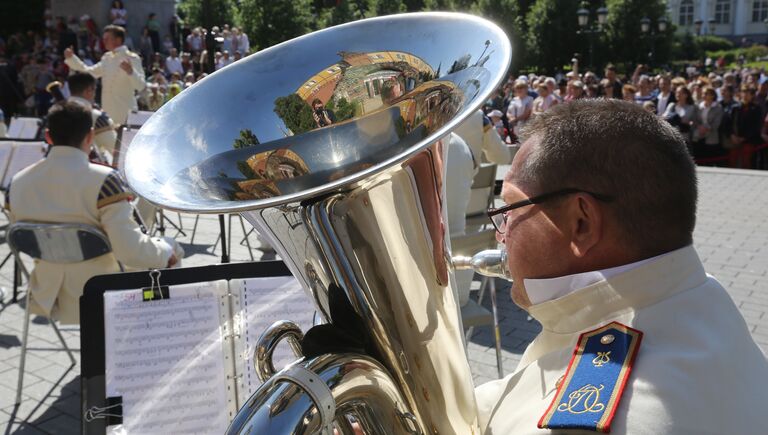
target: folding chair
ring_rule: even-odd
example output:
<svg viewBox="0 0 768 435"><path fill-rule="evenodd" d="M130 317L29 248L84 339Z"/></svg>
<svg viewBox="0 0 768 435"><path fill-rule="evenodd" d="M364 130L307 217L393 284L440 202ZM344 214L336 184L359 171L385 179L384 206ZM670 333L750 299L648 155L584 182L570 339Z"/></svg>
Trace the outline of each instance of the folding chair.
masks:
<svg viewBox="0 0 768 435"><path fill-rule="evenodd" d="M111 252L111 245L106 235L99 229L93 226L85 224L46 224L20 221L10 225L7 232L7 241L22 272L29 282L29 273L21 261L20 254L23 253L35 259L53 263L68 264L82 262ZM20 364L16 398L16 404L20 403L22 389L29 329L30 311L30 293L28 289L26 296L26 300ZM67 345L53 319L49 319L50 323L74 366L77 362L72 352Z"/></svg>
<svg viewBox="0 0 768 435"><path fill-rule="evenodd" d="M481 164L477 173L473 179L470 196L470 200L468 204L466 216L466 232L468 233L485 228L491 224L485 213L488 208L493 206L495 198L494 190L497 168L497 164Z"/></svg>
<svg viewBox="0 0 768 435"><path fill-rule="evenodd" d="M470 298L467 304L461 307L462 322L467 331L465 336L467 341L471 338L476 326L492 325L495 341L498 374L499 378L503 378L503 367L501 357L501 345L500 330L496 299L496 291L494 278L482 276L477 303ZM481 231L451 238L452 255L471 256L483 250L496 248L495 229L491 228ZM491 313L481 305L486 290L490 292L492 309Z"/></svg>

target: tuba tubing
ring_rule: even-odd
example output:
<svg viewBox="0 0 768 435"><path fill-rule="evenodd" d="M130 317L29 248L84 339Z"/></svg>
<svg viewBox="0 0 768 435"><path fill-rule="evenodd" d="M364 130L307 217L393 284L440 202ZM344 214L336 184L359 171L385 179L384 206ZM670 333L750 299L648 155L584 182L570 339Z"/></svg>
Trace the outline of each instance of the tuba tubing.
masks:
<svg viewBox="0 0 768 435"><path fill-rule="evenodd" d="M477 110L504 79L512 55L509 39L499 27L485 19L458 13L417 13L367 19L318 31L271 47L217 71L187 89L157 111L140 129L126 153L123 171L132 190L149 201L168 210L201 213L241 213L274 248L311 298L324 321L351 343L355 353L319 352L273 374L242 406L227 433L301 434L337 430L350 434L352 420L368 434L457 434L480 433L471 372L465 354L459 310L451 289L452 263L445 211L445 145L440 139ZM265 376L272 374L271 358L264 356Z"/></svg>

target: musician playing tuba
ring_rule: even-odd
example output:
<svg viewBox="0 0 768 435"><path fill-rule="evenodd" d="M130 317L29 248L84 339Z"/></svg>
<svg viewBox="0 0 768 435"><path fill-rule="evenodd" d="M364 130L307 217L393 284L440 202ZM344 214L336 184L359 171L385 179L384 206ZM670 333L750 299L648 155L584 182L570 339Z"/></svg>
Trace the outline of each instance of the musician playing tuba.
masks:
<svg viewBox="0 0 768 435"><path fill-rule="evenodd" d="M508 205L489 212L508 257L508 267L513 279L512 299L542 324L543 330L527 348L516 373L476 389L481 429L488 434L547 434L570 428L567 433L660 434L756 434L763 425L763 404L768 403L768 362L752 338L742 315L722 286L706 273L692 244L697 200L696 170L682 137L669 125L635 104L612 100L581 100L557 106L535 118L523 133L521 147L504 182L502 197Z"/></svg>

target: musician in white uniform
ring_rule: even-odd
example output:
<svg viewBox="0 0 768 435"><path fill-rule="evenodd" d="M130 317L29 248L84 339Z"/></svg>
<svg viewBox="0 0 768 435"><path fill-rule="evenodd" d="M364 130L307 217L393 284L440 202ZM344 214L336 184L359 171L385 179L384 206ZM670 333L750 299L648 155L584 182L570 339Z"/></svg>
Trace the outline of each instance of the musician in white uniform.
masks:
<svg viewBox="0 0 768 435"><path fill-rule="evenodd" d="M92 66L88 66L68 48L64 51L65 62L72 70L86 72L97 78L102 78L102 107L118 124L122 125L126 123L129 113L137 108L135 92L143 90L145 86L145 77L140 57L131 51L124 45L125 35L125 29L119 26L109 25L104 28L102 40L107 51L99 62Z"/></svg>
<svg viewBox="0 0 768 435"><path fill-rule="evenodd" d="M96 81L94 77L87 73L76 73L67 78L71 96L67 100L79 103L90 109L92 113L94 134L94 143L102 154L107 154L111 157L113 154L117 136L114 123L107 113L94 106L95 95L96 91Z"/></svg>
<svg viewBox="0 0 768 435"><path fill-rule="evenodd" d="M695 168L682 138L673 128L635 104L612 100L581 100L555 107L535 118L524 133L522 146L506 178L502 195L508 206L495 211L495 222L508 254L508 263L513 280L512 298L542 324L543 330L527 348L516 372L503 379L482 385L476 391L482 429L488 434L526 434L610 432L614 434L764 434L764 409L768 399L768 362L752 338L740 312L716 278L707 275L692 245L697 193Z"/></svg>
<svg viewBox="0 0 768 435"><path fill-rule="evenodd" d="M29 287L32 297L31 312L54 317L64 323L79 323L79 301L85 282L92 276L120 271L117 261L136 268L159 268L172 266L178 262L176 253L184 254L166 240L151 238L141 232L132 218L132 210L128 201L130 197L119 174L110 167L88 162L88 153L93 136L91 111L79 103L67 102L53 107L49 113L46 139L53 144L47 158L21 171L13 178L6 203L12 221L30 221L52 223L82 223L97 226L106 233L112 245L112 252L90 260L72 264L57 264L37 260L30 277Z"/></svg>

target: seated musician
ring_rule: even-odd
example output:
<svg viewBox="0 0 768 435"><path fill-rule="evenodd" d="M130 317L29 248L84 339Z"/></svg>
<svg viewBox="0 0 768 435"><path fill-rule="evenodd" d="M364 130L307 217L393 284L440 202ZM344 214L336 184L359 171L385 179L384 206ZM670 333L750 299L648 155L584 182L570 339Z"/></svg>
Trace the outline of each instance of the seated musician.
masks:
<svg viewBox="0 0 768 435"><path fill-rule="evenodd" d="M64 323L79 323L79 299L86 281L94 275L119 272L118 261L135 268L157 268L170 267L178 262L176 246L163 239L154 239L142 233L132 218L132 209L128 201L132 198L118 172L109 167L88 162L88 153L94 134L91 110L80 104L69 101L54 106L49 113L46 138L52 145L47 158L19 172L13 179L5 201L12 221L29 221L45 223L82 223L98 227L106 233L112 245L112 252L90 260L72 264L57 264L37 260L30 277L29 287L32 302L30 308L33 313L49 316Z"/></svg>
<svg viewBox="0 0 768 435"><path fill-rule="evenodd" d="M508 266L513 279L512 299L541 323L543 329L525 351L516 373L483 385L476 390L483 434L584 434L598 432L617 434L732 434L765 433L764 408L768 400L768 362L753 339L741 313L723 287L706 272L692 243L697 201L696 170L683 138L674 128L636 104L613 100L577 100L539 114L523 132L522 144L503 183L502 197L509 205L489 212L508 257Z"/></svg>
<svg viewBox="0 0 768 435"><path fill-rule="evenodd" d="M94 138L93 143L97 146L100 153L111 156L113 155L117 136L115 124L108 114L94 105L96 90L96 79L88 73L73 73L67 80L71 96L68 100L82 104L91 110L93 119Z"/></svg>

